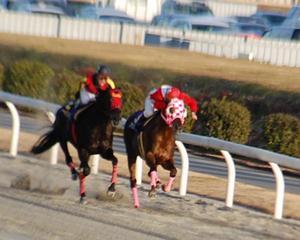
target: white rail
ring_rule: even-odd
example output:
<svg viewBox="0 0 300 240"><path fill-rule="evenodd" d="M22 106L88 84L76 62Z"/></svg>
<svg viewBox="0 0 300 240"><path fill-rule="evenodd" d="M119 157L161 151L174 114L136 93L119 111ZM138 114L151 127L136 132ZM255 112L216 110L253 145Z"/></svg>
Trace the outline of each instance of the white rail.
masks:
<svg viewBox="0 0 300 240"><path fill-rule="evenodd" d="M294 169L300 170L300 159L280 154L257 148L230 142L214 138L190 134L183 133L178 136L176 143L182 159L182 171L180 188L179 192L181 196L186 194L188 174L188 156L185 148L182 143L184 143L192 145L219 149L223 155L227 164L228 170L228 179L226 201L226 207L233 207L235 176L235 169L234 162L229 152L242 156L246 156L250 158L261 160L267 162L271 165L273 171L276 179L276 198L274 216L277 219L281 219L283 214L284 192L284 180L283 175L278 165L285 166ZM45 111L50 115L58 109L59 105L47 103L43 101L15 95L3 92L0 91L0 101L6 102L11 106L10 109L14 109L12 104L29 107ZM142 179L141 175L142 163L141 159L137 158L137 183L140 184ZM17 153L17 149L14 144L18 141L18 137L12 137L11 154L14 157ZM54 157L52 153L51 162L53 164L57 163L53 159L57 159L57 155ZM15 110L11 110L16 119L18 119L18 114L15 114ZM15 123L16 129L18 129L18 123ZM18 122L20 120L12 120ZM98 166L98 164L92 164ZM19 131L13 130L15 132Z"/></svg>

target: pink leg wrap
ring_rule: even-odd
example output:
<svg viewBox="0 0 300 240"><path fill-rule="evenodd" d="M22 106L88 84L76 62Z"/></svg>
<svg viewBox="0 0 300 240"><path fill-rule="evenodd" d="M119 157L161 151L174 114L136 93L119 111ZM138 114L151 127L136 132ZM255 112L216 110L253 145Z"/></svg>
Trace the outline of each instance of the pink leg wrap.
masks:
<svg viewBox="0 0 300 240"><path fill-rule="evenodd" d="M164 189L165 192L169 192L171 189L173 183L175 179L175 177L170 177L167 183L164 188Z"/></svg>
<svg viewBox="0 0 300 240"><path fill-rule="evenodd" d="M81 173L79 177L80 181L80 196L86 195L85 194L85 176L82 174Z"/></svg>
<svg viewBox="0 0 300 240"><path fill-rule="evenodd" d="M156 183L158 178L157 173L156 171L152 171L150 174L151 180L151 184L149 185L156 187Z"/></svg>
<svg viewBox="0 0 300 240"><path fill-rule="evenodd" d="M118 170L118 166L116 165L113 166L112 174L111 183L116 183L117 181Z"/></svg>
<svg viewBox="0 0 300 240"><path fill-rule="evenodd" d="M133 187L132 190L132 192L134 203L135 208L139 208L141 206L139 205L138 192L137 187Z"/></svg>

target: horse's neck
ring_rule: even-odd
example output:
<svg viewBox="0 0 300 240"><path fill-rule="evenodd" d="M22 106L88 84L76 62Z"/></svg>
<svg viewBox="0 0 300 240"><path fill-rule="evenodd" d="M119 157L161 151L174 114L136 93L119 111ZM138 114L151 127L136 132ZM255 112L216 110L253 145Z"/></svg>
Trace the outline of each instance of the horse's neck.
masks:
<svg viewBox="0 0 300 240"><path fill-rule="evenodd" d="M173 128L168 126L163 119L160 114L156 114L158 115L154 117L152 124L151 131L155 131L162 134L168 138L172 137L174 136L174 132Z"/></svg>
<svg viewBox="0 0 300 240"><path fill-rule="evenodd" d="M108 119L109 117L109 110L106 109L100 101L97 101L92 104L81 114L83 118L84 118L91 122L99 122L99 121L103 122L104 119Z"/></svg>

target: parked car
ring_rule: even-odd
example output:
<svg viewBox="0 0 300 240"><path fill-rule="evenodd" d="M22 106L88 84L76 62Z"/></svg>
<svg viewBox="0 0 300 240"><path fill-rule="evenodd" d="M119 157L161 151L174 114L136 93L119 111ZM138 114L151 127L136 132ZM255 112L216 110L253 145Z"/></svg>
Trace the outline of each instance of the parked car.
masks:
<svg viewBox="0 0 300 240"><path fill-rule="evenodd" d="M79 12L86 7L102 7L102 2L97 0L68 0L67 3L67 10L69 15L72 16L78 16Z"/></svg>
<svg viewBox="0 0 300 240"><path fill-rule="evenodd" d="M300 41L300 26L296 27L275 27L265 34L264 38L269 39L276 39L287 40Z"/></svg>
<svg viewBox="0 0 300 240"><path fill-rule="evenodd" d="M4 10L8 7L7 6L6 0L0 0L0 11L3 10Z"/></svg>
<svg viewBox="0 0 300 240"><path fill-rule="evenodd" d="M229 29L229 24L225 22L220 19L213 16L203 17L192 16L180 15L161 15L160 18L157 18L152 21L152 25L164 27L168 27L180 29L184 31L194 30L210 32L220 32L225 31Z"/></svg>
<svg viewBox="0 0 300 240"><path fill-rule="evenodd" d="M131 24L135 23L135 21L132 17L128 16L125 12L116 10L111 8L101 8L94 6L89 6L79 10L77 17L79 18L92 19L97 19L103 21L115 22L122 23L131 23Z"/></svg>
<svg viewBox="0 0 300 240"><path fill-rule="evenodd" d="M188 2L184 2L176 0L165 0L162 6L161 10L161 14L163 15L178 14L203 16L204 15L208 16L212 16L213 14L212 10L203 2L195 1Z"/></svg>
<svg viewBox="0 0 300 240"><path fill-rule="evenodd" d="M233 23L231 24L230 25L230 31L227 33L232 34L238 36L250 38L261 39L264 35L268 30L268 28L264 25L252 23Z"/></svg>
<svg viewBox="0 0 300 240"><path fill-rule="evenodd" d="M287 15L286 19L292 20L290 19L293 19L299 21L300 19L300 5L295 5L288 11Z"/></svg>
<svg viewBox="0 0 300 240"><path fill-rule="evenodd" d="M150 24L155 26L166 27L170 27L170 23L175 19L179 18L183 18L187 16L186 15L170 14L164 14L166 15L161 15L155 16L152 20Z"/></svg>
<svg viewBox="0 0 300 240"><path fill-rule="evenodd" d="M272 27L281 25L284 21L286 19L287 15L286 13L275 12L259 11L249 17L251 17L254 19L258 19L263 21L265 25L266 25L270 28Z"/></svg>
<svg viewBox="0 0 300 240"><path fill-rule="evenodd" d="M265 21L262 19L254 18L251 16L232 16L228 17L225 17L224 20L227 21L236 23L247 24L255 24L266 25Z"/></svg>
<svg viewBox="0 0 300 240"><path fill-rule="evenodd" d="M288 28L295 25L295 24L299 24L300 22L300 5L296 5L294 6L288 11L287 16L283 23L282 22L281 27L288 27Z"/></svg>
<svg viewBox="0 0 300 240"><path fill-rule="evenodd" d="M65 0L8 0L7 6L9 11L10 10L20 12L35 13L39 14L56 15L65 15L66 5Z"/></svg>

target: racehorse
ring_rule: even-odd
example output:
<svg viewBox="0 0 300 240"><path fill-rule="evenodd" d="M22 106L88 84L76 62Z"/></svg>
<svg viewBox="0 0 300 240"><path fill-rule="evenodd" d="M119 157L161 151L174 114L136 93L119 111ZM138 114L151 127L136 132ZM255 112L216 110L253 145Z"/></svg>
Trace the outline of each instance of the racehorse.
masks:
<svg viewBox="0 0 300 240"><path fill-rule="evenodd" d="M90 169L88 162L90 155L99 154L105 159L112 161L112 173L111 184L108 189L107 193L113 197L115 193L115 185L117 181L118 164L118 160L115 156L112 148L113 134L114 127L117 125L121 118L121 109L122 105L121 96L121 91L118 89L108 89L100 92L96 97L96 101L89 104L85 107L79 109L71 121L66 115L63 107L56 112L56 119L52 126L52 130L43 135L34 145L31 150L32 153L37 154L41 153L47 150L56 143L59 142L65 156L65 161L71 171L72 179L76 180L79 175L80 183L80 203L86 203L85 182L85 177L90 174ZM80 161L79 171L77 170L68 149L67 142L71 142L77 150Z"/></svg>
<svg viewBox="0 0 300 240"><path fill-rule="evenodd" d="M160 165L165 169L170 171L170 176L168 182L162 186L163 191L168 192L170 191L176 176L177 170L174 164L174 160L175 138L177 131L181 130L183 124L187 113L183 101L176 98L170 101L164 111L158 111L145 123L141 132L138 132L133 128L135 119L141 112L136 112L129 117L125 125L124 134L124 139L126 147L130 177L130 183L135 207L138 208L139 206L138 192L137 192L135 171L136 163L136 159L138 155L145 160L150 169L148 175L151 179L151 189L149 192L149 197L155 197L156 193L156 189L160 183L157 173L157 166Z"/></svg>

